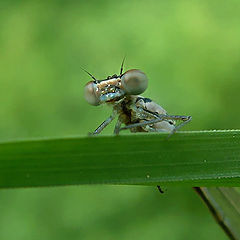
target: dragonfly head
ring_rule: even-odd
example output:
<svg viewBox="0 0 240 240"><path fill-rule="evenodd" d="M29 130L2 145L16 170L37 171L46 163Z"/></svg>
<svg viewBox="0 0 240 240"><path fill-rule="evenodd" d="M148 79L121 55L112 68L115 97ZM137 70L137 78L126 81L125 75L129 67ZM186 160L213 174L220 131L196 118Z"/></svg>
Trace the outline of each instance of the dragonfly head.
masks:
<svg viewBox="0 0 240 240"><path fill-rule="evenodd" d="M85 98L88 103L95 106L108 102L113 102L119 100L125 96L125 92L124 91L121 87L121 79L116 75L111 76L113 77L108 77L107 79L103 80L91 81L86 84L84 92L85 92Z"/></svg>
<svg viewBox="0 0 240 240"><path fill-rule="evenodd" d="M135 69L127 71L119 76L116 74L109 76L103 80L96 80L94 77L94 81L91 81L86 84L84 91L85 98L88 103L95 106L99 105L103 103L112 102L118 101L127 95L137 95L143 93L146 89L148 84L148 80L145 74L139 70Z"/></svg>

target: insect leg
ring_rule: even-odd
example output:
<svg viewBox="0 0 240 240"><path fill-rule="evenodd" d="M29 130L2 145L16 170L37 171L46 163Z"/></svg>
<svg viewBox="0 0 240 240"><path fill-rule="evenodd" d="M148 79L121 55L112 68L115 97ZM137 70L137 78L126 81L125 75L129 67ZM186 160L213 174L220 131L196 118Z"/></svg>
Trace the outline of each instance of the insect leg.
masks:
<svg viewBox="0 0 240 240"><path fill-rule="evenodd" d="M161 121L168 120L181 120L184 122L179 125L175 127L171 134L172 134L176 131L181 127L192 120L191 116L185 116L171 115L167 115L161 114L163 115L159 115L158 118L150 120L147 120L143 122L131 124L120 128L120 132L121 130L130 129L136 127L141 127L147 125L156 123Z"/></svg>
<svg viewBox="0 0 240 240"><path fill-rule="evenodd" d="M119 117L115 126L114 133L114 134L118 135L120 131L122 122Z"/></svg>
<svg viewBox="0 0 240 240"><path fill-rule="evenodd" d="M159 115L159 117L155 119L149 120L147 120L143 122L138 123L130 124L119 129L119 131L127 129L130 129L135 127L139 127L155 123L159 122L164 120L164 117L162 117L166 115Z"/></svg>
<svg viewBox="0 0 240 240"><path fill-rule="evenodd" d="M192 117L190 116L175 115L158 115L161 116L165 119L163 120L180 120L186 122L187 122L191 121Z"/></svg>
<svg viewBox="0 0 240 240"><path fill-rule="evenodd" d="M161 194L164 193L164 192L158 184L157 187L159 191Z"/></svg>
<svg viewBox="0 0 240 240"><path fill-rule="evenodd" d="M183 122L179 124L179 125L174 128L168 137L169 137L173 134L179 129L192 120L192 117L190 116L172 116L177 118L172 118L175 120L179 120L183 121Z"/></svg>
<svg viewBox="0 0 240 240"><path fill-rule="evenodd" d="M180 128L192 120L192 117L190 116L186 117L188 118L182 119L184 121L175 128L176 130Z"/></svg>
<svg viewBox="0 0 240 240"><path fill-rule="evenodd" d="M114 121L115 115L111 115L111 116L107 118L104 122L99 125L99 127L97 127L97 128L93 133L89 133L89 135L96 135L100 133L106 126L112 122L113 119Z"/></svg>

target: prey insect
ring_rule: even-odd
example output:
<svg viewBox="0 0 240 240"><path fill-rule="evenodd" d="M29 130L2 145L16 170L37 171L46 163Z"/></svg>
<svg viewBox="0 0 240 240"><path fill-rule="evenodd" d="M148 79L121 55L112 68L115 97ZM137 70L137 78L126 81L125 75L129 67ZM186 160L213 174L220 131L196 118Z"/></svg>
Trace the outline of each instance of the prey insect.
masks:
<svg viewBox="0 0 240 240"><path fill-rule="evenodd" d="M148 79L144 72L137 69L132 69L123 73L123 66L124 62L123 60L119 75L115 74L102 80L98 80L91 74L85 70L84 71L91 76L92 80L86 84L84 92L86 101L90 104L96 106L105 103L108 105L112 106L113 110L112 114L104 122L100 124L92 134L93 135L98 134L117 117L118 117L114 132L117 135L120 131L128 129L132 132L170 132L170 136L172 134L187 123L191 121L191 116L175 115L168 115L165 109L150 99L140 96L147 88L148 84ZM180 125L175 123L180 119Z"/></svg>

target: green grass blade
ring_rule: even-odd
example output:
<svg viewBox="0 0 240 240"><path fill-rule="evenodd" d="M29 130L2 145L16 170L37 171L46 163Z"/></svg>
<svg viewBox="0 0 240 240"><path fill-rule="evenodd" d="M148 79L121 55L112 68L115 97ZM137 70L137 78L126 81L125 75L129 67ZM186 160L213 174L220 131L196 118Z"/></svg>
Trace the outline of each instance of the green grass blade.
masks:
<svg viewBox="0 0 240 240"><path fill-rule="evenodd" d="M222 228L229 237L231 239L240 239L240 205L239 207L240 199L240 195L239 188L211 187L213 188L196 188L196 190L207 205L217 222Z"/></svg>
<svg viewBox="0 0 240 240"><path fill-rule="evenodd" d="M159 184L166 185L173 184L177 185L202 186L240 186L240 131L213 131L191 132L180 132L175 134L168 139L166 134L134 134L118 136L103 136L76 138L48 139L2 143L0 145L0 188L17 187L50 186L57 185L90 184L133 184L154 185Z"/></svg>

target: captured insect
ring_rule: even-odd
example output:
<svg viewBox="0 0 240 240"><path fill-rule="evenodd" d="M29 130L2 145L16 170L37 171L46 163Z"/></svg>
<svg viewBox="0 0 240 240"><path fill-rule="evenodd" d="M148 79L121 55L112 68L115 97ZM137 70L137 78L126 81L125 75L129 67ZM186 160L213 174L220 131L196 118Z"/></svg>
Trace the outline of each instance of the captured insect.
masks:
<svg viewBox="0 0 240 240"><path fill-rule="evenodd" d="M170 136L180 128L187 123L191 121L191 116L173 115L168 115L166 111L159 105L150 99L140 96L148 87L148 79L144 72L137 69L132 69L123 73L123 67L124 61L123 59L119 75L115 74L102 80L98 80L90 73L83 69L94 80L87 83L84 90L86 101L90 104L96 106L105 103L113 107L112 115L109 117L101 124L96 129L92 134L94 135L99 133L118 116L117 122L115 126L114 133L118 135L120 131L128 129L132 132L170 132ZM176 122L179 119L181 123L177 125ZM121 127L123 123L125 126Z"/></svg>

